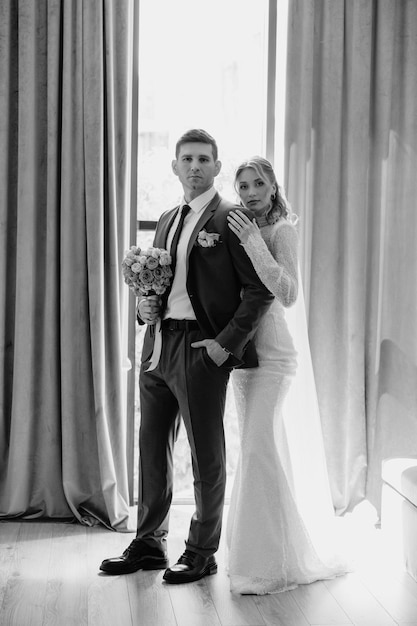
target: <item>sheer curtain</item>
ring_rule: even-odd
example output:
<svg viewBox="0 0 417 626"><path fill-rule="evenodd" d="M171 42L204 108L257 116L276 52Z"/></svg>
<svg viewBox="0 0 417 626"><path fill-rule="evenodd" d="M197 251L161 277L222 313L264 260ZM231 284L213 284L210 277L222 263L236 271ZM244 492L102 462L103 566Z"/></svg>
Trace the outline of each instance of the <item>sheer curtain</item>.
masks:
<svg viewBox="0 0 417 626"><path fill-rule="evenodd" d="M351 509L366 496L379 509L381 485L381 461L384 457L415 455L417 435L417 250L416 245L417 213L417 4L412 0L387 0L350 2L346 0L292 0L289 11L286 142L287 165L286 188L295 212L301 216L302 268L309 321L309 331L333 501L338 513Z"/></svg>
<svg viewBox="0 0 417 626"><path fill-rule="evenodd" d="M0 96L1 117L0 126L0 225L0 379L0 517L76 519L88 525L101 523L120 530L127 529L129 515L126 454L125 382L122 373L122 319L125 314L124 287L120 281L120 264L127 241L130 162L132 13L134 0L105 0L101 2L64 2L60 0L8 0L0 4L0 57L2 61Z"/></svg>

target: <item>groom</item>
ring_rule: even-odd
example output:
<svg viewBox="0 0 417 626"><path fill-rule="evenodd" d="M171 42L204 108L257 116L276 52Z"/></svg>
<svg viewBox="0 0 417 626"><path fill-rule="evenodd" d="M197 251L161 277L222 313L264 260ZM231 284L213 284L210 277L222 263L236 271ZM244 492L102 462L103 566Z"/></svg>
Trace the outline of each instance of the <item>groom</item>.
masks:
<svg viewBox="0 0 417 626"><path fill-rule="evenodd" d="M176 269L170 291L162 301L156 297L142 298L138 304L138 322L148 324L143 347L140 383L139 485L137 535L122 556L104 560L99 569L109 574L125 574L139 570L164 569L168 566L166 541L173 484L172 456L178 416L182 415L191 449L196 510L192 517L185 551L176 564L164 572L164 580L168 583L193 582L218 571L214 555L219 545L226 479L223 419L227 384L231 369L236 366L255 367L258 360L251 340L259 322L273 298L258 278L245 251L227 225L227 213L236 207L219 196L212 185L221 168L215 140L203 130L195 129L187 132L178 140L172 168L182 185L184 196L180 206L163 213L157 225L154 246L169 249ZM161 321L155 332L149 332L159 317Z"/></svg>

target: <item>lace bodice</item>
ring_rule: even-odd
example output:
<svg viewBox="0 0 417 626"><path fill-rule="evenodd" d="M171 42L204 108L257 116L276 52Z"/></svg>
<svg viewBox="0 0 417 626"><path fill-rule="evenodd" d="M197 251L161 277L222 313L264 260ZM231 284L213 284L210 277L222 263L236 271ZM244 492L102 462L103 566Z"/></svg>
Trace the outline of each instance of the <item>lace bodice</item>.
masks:
<svg viewBox="0 0 417 626"><path fill-rule="evenodd" d="M259 277L265 285L284 307L293 305L297 297L298 289L297 253L298 245L298 236L294 225L285 219L280 219L276 224L262 226L258 232L250 235L247 242L243 245L254 266Z"/></svg>

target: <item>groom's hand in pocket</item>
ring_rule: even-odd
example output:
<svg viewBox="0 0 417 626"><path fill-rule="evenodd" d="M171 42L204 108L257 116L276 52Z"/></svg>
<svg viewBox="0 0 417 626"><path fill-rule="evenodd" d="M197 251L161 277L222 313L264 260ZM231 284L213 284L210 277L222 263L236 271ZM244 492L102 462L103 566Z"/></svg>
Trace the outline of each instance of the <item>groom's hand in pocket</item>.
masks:
<svg viewBox="0 0 417 626"><path fill-rule="evenodd" d="M220 344L213 339L206 339L191 343L191 348L205 348L209 356L217 366L221 366L229 357L229 353L220 346Z"/></svg>

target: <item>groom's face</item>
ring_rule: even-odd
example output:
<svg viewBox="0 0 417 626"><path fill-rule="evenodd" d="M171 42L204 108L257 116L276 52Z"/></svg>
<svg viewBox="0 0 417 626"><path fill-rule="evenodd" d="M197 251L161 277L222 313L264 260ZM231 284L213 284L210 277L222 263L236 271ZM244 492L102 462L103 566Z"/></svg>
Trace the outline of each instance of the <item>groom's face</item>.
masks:
<svg viewBox="0 0 417 626"><path fill-rule="evenodd" d="M220 171L222 162L214 160L211 144L196 142L181 144L178 156L172 163L172 167L174 172L178 177L183 187L186 199L191 200L206 191L213 185L214 179Z"/></svg>

